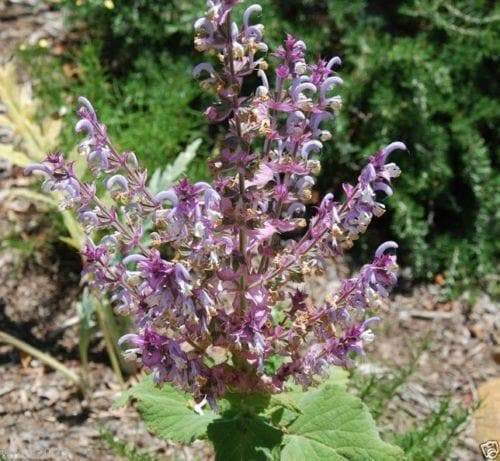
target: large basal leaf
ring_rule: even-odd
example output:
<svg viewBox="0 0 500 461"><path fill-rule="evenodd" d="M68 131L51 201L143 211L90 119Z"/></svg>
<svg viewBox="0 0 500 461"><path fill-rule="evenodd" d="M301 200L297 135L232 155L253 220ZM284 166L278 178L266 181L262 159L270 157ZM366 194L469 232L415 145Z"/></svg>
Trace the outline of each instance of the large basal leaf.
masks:
<svg viewBox="0 0 500 461"><path fill-rule="evenodd" d="M387 461L403 459L403 454L400 449L382 441L377 431L375 424L366 407L357 397L351 395L342 387L334 385L326 385L316 390L307 392L296 402L301 412L286 429L281 457L282 461L347 461Z"/></svg>
<svg viewBox="0 0 500 461"><path fill-rule="evenodd" d="M190 443L197 439L206 437L207 427L219 416L205 406L202 414L196 413L190 401L190 396L166 384L161 387L156 386L151 377L147 377L137 385L122 394L119 399L115 402L115 406L123 406L131 399L137 400L137 406L148 428L158 436L179 443Z"/></svg>
<svg viewBox="0 0 500 461"><path fill-rule="evenodd" d="M254 416L239 416L232 418L222 418L215 421L208 426L208 437L214 445L217 461L265 461L269 457L265 452L271 452L280 445L282 438L282 432L270 425L266 423L264 419Z"/></svg>

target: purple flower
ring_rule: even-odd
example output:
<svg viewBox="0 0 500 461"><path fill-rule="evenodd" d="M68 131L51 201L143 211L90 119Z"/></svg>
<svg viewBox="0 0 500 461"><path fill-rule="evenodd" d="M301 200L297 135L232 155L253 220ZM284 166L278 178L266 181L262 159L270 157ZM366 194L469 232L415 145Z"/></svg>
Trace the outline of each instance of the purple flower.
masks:
<svg viewBox="0 0 500 461"><path fill-rule="evenodd" d="M227 130L215 157L209 162L214 181L193 183L184 178L169 189L152 194L147 187L147 175L132 151L118 152L109 139L106 128L87 99L80 98L76 131L84 135L80 148L94 177L88 183L76 177L72 165L60 154L49 154L45 161L26 169L44 176L44 189L63 193L62 206L73 208L89 237L82 252L88 281L102 292L110 292L116 311L133 317L135 333L124 336L121 341L131 346L125 353L151 371L157 382L169 381L214 406L217 398L228 391L253 392L280 392L289 378L307 387L330 365L351 365L374 335L369 327L375 318L369 316L385 302L397 281L396 244L388 241L377 248L373 262L362 267L358 274L342 282L338 291L315 303L303 287L304 280L323 271L329 259L339 257L385 208L379 197L392 195L392 180L400 174L398 167L387 159L395 150L406 148L398 141L377 152L361 172L356 185L344 184L344 201L328 193L315 207L311 205L322 148L333 136L325 125L342 106L336 89L343 81L334 73L341 59L320 60L310 64L306 61L306 44L289 34L272 56L277 62L274 83L267 72L263 24L256 23L262 7L254 4L244 11L241 27L233 21L233 8L238 0L210 0L206 14L194 23L196 49L219 56L219 65L203 62L192 71L203 87L217 96L205 113L211 123L223 123ZM266 375L266 361L275 356L282 356L284 363L273 375ZM247 77L256 76L259 83L251 96L240 94ZM112 201L102 200L95 191L105 189ZM96 229L102 238L96 241Z"/></svg>

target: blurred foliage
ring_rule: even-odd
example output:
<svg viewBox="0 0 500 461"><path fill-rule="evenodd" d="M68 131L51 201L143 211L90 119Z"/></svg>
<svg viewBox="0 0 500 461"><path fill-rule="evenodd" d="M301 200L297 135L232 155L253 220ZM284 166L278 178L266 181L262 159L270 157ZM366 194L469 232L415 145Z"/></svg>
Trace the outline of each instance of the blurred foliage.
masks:
<svg viewBox="0 0 500 461"><path fill-rule="evenodd" d="M0 67L0 102L4 107L4 113L0 115L0 126L5 128L13 135L13 144L0 144L0 157L19 167L25 167L31 164L40 162L48 151L52 151L57 145L62 126L61 121L46 117L38 123L39 102L31 95L31 89L29 85L19 83L16 67L13 63L7 63ZM59 193L41 193L33 191L26 187L15 187L0 191L0 199L3 200L9 197L21 197L30 201L38 202L53 208L57 206ZM61 219L66 229L65 235L59 238L74 247L79 249L83 237L83 233L79 225L71 213L66 210L60 210ZM75 162L76 172L83 173L86 168L74 149L69 152L69 158ZM28 247L34 244L30 241ZM14 246L14 241L10 242Z"/></svg>
<svg viewBox="0 0 500 461"><path fill-rule="evenodd" d="M470 421L471 416L476 408L465 408L459 405L453 404L450 398L442 398L439 403L438 407L432 411L430 415L413 428L402 434L396 436L394 442L404 450L407 461L425 461L433 459L451 459L451 450L456 443L459 435L467 426Z"/></svg>
<svg viewBox="0 0 500 461"><path fill-rule="evenodd" d="M115 0L111 2L103 0L62 0L68 21L75 30L82 36L100 40L104 45L102 51L103 62L110 68L120 74L128 74L130 68L145 51L151 51L156 55L167 50L179 54L187 50L188 54L194 54L191 47L192 39L192 25L199 15L200 11L204 11L206 0L176 1L169 0L160 2L152 0Z"/></svg>
<svg viewBox="0 0 500 461"><path fill-rule="evenodd" d="M39 103L32 95L29 85L19 83L16 69L14 63L10 62L0 66L0 101L5 109L0 115L0 125L14 134L14 144L0 144L0 157L8 160L15 165L25 167L34 162L41 161L44 157L44 153L55 147L61 128L61 121L46 117L40 125L34 119Z"/></svg>
<svg viewBox="0 0 500 461"><path fill-rule="evenodd" d="M376 229L360 242L360 255L366 258L377 241L392 237L400 242L402 263L411 269L411 276L417 279L431 279L439 274L444 275L447 295L456 295L465 288L482 284L484 288L493 288L498 242L500 201L497 146L500 109L494 97L499 94L498 59L500 52L500 6L491 1L399 0L392 2L357 0L261 0L264 11L262 19L270 45L274 47L288 31L308 42L310 57L340 55L345 62L340 72L345 82L342 92L345 102L337 122L334 139L324 151L324 175L320 179L320 188L325 192L341 181L353 180L369 155L388 142L399 139L407 143L411 154L400 154L394 159L402 166L403 174L396 184L396 194L388 203L388 214L374 225ZM61 77L37 67L43 59L30 59L33 74L40 78L39 90L54 111L67 106L80 93L92 99L119 145L136 150L149 167L161 165L197 136L205 140L200 151L206 156L214 145L216 133L206 128L200 114L204 101L195 82L190 77L190 68L204 58L192 50L192 23L204 8L204 0L189 2L138 0L128 1L65 0L63 4L70 25L84 43L70 48L58 64L75 66L75 77ZM196 178L204 175L204 160L194 163L190 171ZM66 143L75 136L67 130Z"/></svg>
<svg viewBox="0 0 500 461"><path fill-rule="evenodd" d="M432 0L390 2L392 7L379 2L327 2L341 38L341 49L346 59L345 111L341 115L329 168L348 173L354 160L356 169L364 156L391 139L400 138L409 145L410 155L396 157L404 173L396 185L397 195L388 202L389 212L379 229L386 223L392 234L399 240L406 259L413 269L414 276L429 278L444 270L449 289L462 288L494 271L494 255L498 253L498 212L500 204L497 148L500 109L494 98L498 91L498 80L492 73L499 54L499 31L500 17L489 2L448 2Z"/></svg>
<svg viewBox="0 0 500 461"><path fill-rule="evenodd" d="M191 107L200 96L200 91L191 78L191 63L185 58L175 58L165 53L159 56L154 56L145 50L130 69L128 74L120 78L113 76L100 60L101 46L96 42L90 42L77 49L68 50L63 56L56 57L39 48L26 49L22 54L24 63L28 65L34 78L36 87L45 101L47 111L61 115L63 119L62 149L66 151L72 149L80 138L74 133L76 98L84 94L95 106L101 119L105 122L112 139L120 149L134 150L148 169L153 170L174 160L183 147L202 135L208 137L202 114ZM208 156L208 147L200 148L201 156L190 164L189 174L196 177L203 177L205 173L204 157Z"/></svg>

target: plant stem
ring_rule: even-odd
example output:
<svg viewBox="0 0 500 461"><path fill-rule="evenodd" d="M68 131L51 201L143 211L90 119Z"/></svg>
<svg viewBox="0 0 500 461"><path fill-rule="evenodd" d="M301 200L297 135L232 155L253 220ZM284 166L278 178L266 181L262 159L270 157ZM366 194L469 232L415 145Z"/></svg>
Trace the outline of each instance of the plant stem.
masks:
<svg viewBox="0 0 500 461"><path fill-rule="evenodd" d="M239 86L236 77L233 58L233 47L231 27L231 16L229 13L226 20L227 32L227 54L226 58L229 65L231 81L231 88L234 92L232 100L233 112L236 130L239 139L240 149L244 150L245 143L242 136L241 124L238 116L239 100L239 94L235 91L237 84L239 91ZM245 180L244 173L239 167L238 176L238 192L239 194L238 205L240 213L244 216L244 208ZM239 251L242 260L246 266L246 220L239 227ZM239 290L240 288L240 308L243 313L246 308L246 301L245 296L246 288L246 278L244 274L240 277Z"/></svg>
<svg viewBox="0 0 500 461"><path fill-rule="evenodd" d="M112 330L110 325L105 311L106 307L101 303L97 302L96 310L99 324L104 336L105 343L108 355L114 372L117 378L121 385L125 384L120 364L115 346L115 342L113 338Z"/></svg>
<svg viewBox="0 0 500 461"><path fill-rule="evenodd" d="M0 331L0 342L8 344L38 359L50 367L64 374L67 378L75 383L84 391L86 391L84 383L77 373L74 372L68 368L62 363L48 354L45 353L35 348L27 343L12 336L4 332Z"/></svg>
<svg viewBox="0 0 500 461"><path fill-rule="evenodd" d="M314 247L318 241L322 238L329 229L329 227L325 227L315 238L309 241L309 242L302 251L295 253L295 259L291 259L288 263L283 266L277 268L266 277L267 280L271 280L286 270L296 262L299 257L307 253L310 249ZM343 214L348 208L353 198L357 192L358 186L356 187L350 196L342 206L338 213L341 220L343 215ZM305 244L311 233L311 228L309 228L297 245L297 248Z"/></svg>

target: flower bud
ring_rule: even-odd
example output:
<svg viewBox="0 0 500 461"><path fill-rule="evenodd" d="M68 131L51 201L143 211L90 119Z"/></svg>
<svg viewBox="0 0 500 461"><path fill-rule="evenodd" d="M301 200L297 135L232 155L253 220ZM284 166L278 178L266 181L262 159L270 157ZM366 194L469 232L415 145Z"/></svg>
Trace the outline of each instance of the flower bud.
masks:
<svg viewBox="0 0 500 461"><path fill-rule="evenodd" d="M315 175L319 175L319 174L321 171L321 164L319 160L310 160L307 162L307 166L312 174Z"/></svg>
<svg viewBox="0 0 500 461"><path fill-rule="evenodd" d="M328 141L332 139L332 134L330 131L326 130L322 130L320 134L320 140L324 142Z"/></svg>
<svg viewBox="0 0 500 461"><path fill-rule="evenodd" d="M312 190L308 188L305 188L299 192L299 197L306 203L311 201L312 197Z"/></svg>
<svg viewBox="0 0 500 461"><path fill-rule="evenodd" d="M243 46L239 43L237 42L233 42L233 58L237 59L241 59L243 58L245 54L245 50Z"/></svg>
<svg viewBox="0 0 500 461"><path fill-rule="evenodd" d="M268 70L269 66L269 64L263 59L259 61L259 69L264 71Z"/></svg>
<svg viewBox="0 0 500 461"><path fill-rule="evenodd" d="M389 163L385 165L383 169L387 172L390 178L394 178L398 177L401 173L401 171L399 167L394 163Z"/></svg>
<svg viewBox="0 0 500 461"><path fill-rule="evenodd" d="M128 284L134 287L136 287L140 285L142 281L141 272L139 271L126 271L125 274L125 278Z"/></svg>
<svg viewBox="0 0 500 461"><path fill-rule="evenodd" d="M304 228L307 226L307 222L305 218L295 218L292 220L294 224L295 224L297 228Z"/></svg>
<svg viewBox="0 0 500 461"><path fill-rule="evenodd" d="M128 195L129 189L128 180L122 175L118 174L109 178L106 182L106 187L110 194L112 198L116 201L125 201Z"/></svg>
<svg viewBox="0 0 500 461"><path fill-rule="evenodd" d="M373 342L375 338L375 335L369 328L362 333L360 337L364 342L369 343Z"/></svg>
<svg viewBox="0 0 500 461"><path fill-rule="evenodd" d="M305 74L307 70L307 66L305 62L297 62L294 67L295 72L297 75L301 75Z"/></svg>
<svg viewBox="0 0 500 461"><path fill-rule="evenodd" d="M331 98L328 100L328 106L334 111L339 111L342 107L342 99L340 96L336 96Z"/></svg>
<svg viewBox="0 0 500 461"><path fill-rule="evenodd" d="M267 99L269 94L269 89L264 86L260 85L262 86L257 87L256 92L256 97L260 99Z"/></svg>
<svg viewBox="0 0 500 461"><path fill-rule="evenodd" d="M136 156L134 152L130 151L126 151L123 155L124 155L126 164L130 169L135 170L138 168L138 161Z"/></svg>
<svg viewBox="0 0 500 461"><path fill-rule="evenodd" d="M380 203L377 202L374 207L373 210L373 212L374 216L379 217L381 217L385 212L386 211L385 206L384 204Z"/></svg>

